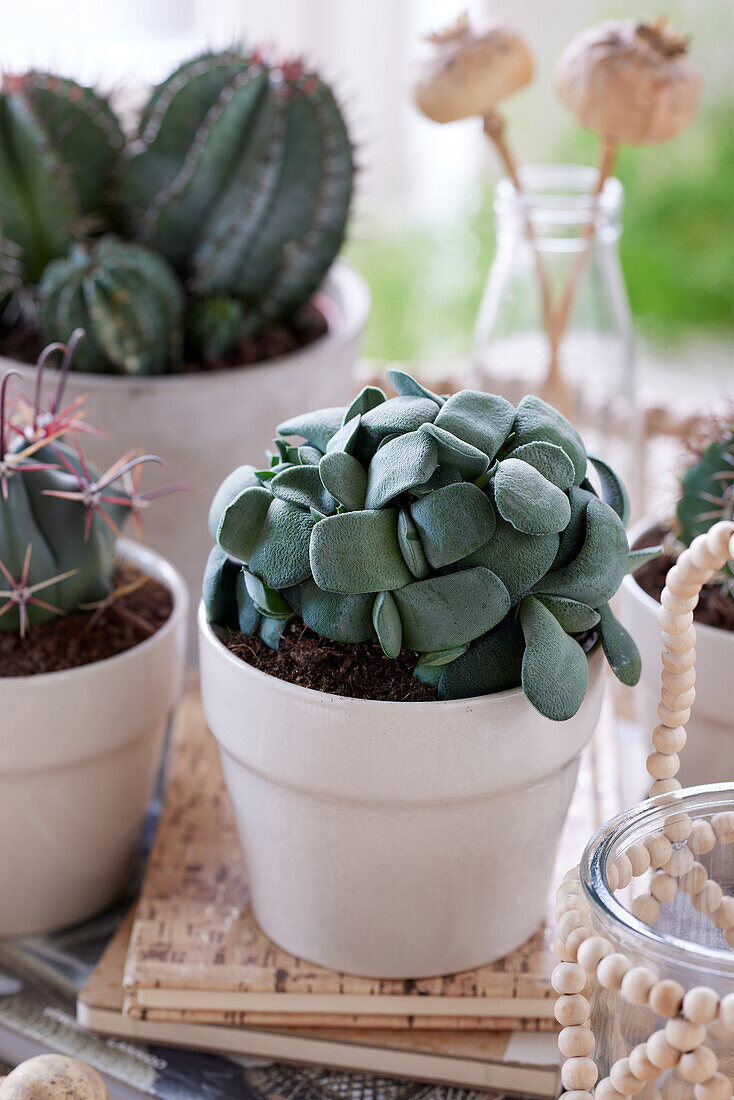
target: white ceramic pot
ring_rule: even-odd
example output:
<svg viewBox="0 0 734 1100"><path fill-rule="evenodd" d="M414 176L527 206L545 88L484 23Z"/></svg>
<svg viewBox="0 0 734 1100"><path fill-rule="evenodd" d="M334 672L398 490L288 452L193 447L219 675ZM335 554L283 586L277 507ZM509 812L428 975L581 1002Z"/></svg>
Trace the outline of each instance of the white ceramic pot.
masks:
<svg viewBox="0 0 734 1100"><path fill-rule="evenodd" d="M161 456L165 463L165 475L157 480L191 482L194 495L178 494L159 500L145 516L145 542L180 569L191 592L198 593L211 541L206 525L209 504L220 483L234 467L244 463L265 464L265 449L271 447L277 424L301 411L349 403L354 391L352 371L370 308L369 292L363 279L347 265L336 262L315 300L329 322L329 332L301 350L259 364L194 374L134 378L72 372L66 390L68 401L86 394L87 422L104 430L105 436L94 439L87 450L97 465L108 466L125 452L138 447ZM28 365L0 358L0 373L10 365L21 371L28 392L34 380ZM189 658L195 660L195 620L192 612L189 633ZM48 370L47 393L52 394L57 372Z"/></svg>
<svg viewBox="0 0 734 1100"><path fill-rule="evenodd" d="M688 741L680 754L680 770L676 777L685 787L734 780L734 633L704 624L696 623L696 697L687 726ZM635 715L649 735L658 723L657 710L660 694L662 640L657 618L659 603L645 592L632 576L626 576L620 594L620 619L636 640L642 659L642 677L635 694ZM635 526L630 533L630 546L653 526L649 519Z"/></svg>
<svg viewBox="0 0 734 1100"><path fill-rule="evenodd" d="M461 701L403 703L342 698L293 685L260 672L233 656L214 634L200 609L200 654L203 703L208 723L218 741L225 776L244 849L255 917L268 936L292 954L331 968L370 977L414 978L461 971L501 957L529 938L543 918L554 855L576 780L579 757L597 722L603 690L603 656L597 651L590 657L590 687L578 715L564 723L553 723L536 712L519 689Z"/></svg>
<svg viewBox="0 0 734 1100"><path fill-rule="evenodd" d="M92 916L115 901L129 881L150 796L160 762L165 732L182 692L188 595L183 579L169 563L147 549L121 539L119 551L127 559L170 588L173 595L172 615L157 633L134 648L113 657L74 669L24 677L0 677L0 936L23 935L62 927Z"/></svg>

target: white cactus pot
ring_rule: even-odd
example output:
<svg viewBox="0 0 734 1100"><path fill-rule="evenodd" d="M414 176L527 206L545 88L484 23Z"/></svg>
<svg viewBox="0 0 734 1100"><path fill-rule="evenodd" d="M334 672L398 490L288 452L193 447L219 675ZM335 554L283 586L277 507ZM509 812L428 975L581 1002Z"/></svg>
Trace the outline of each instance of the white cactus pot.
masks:
<svg viewBox="0 0 734 1100"><path fill-rule="evenodd" d="M680 755L680 770L676 777L685 787L734 780L734 674L734 632L695 622L696 636L696 700L686 727L688 738L685 749ZM635 713L648 735L658 723L657 710L660 694L662 639L657 617L660 604L643 590L633 576L626 576L620 594L620 618L637 643L642 659L642 677L635 694ZM630 546L656 524L647 519L635 526L630 533Z"/></svg>
<svg viewBox="0 0 734 1100"><path fill-rule="evenodd" d="M177 494L159 501L145 516L145 542L179 568L191 592L198 593L211 542L206 525L209 503L222 480L236 465L265 463L265 449L271 447L277 424L303 410L350 403L354 389L352 370L370 309L369 293L362 277L340 261L333 266L316 301L329 322L329 331L321 338L295 352L262 363L219 371L137 378L79 373L71 373L66 390L68 401L86 394L86 420L106 433L89 444L88 453L97 465L107 466L135 446L159 455L165 461L165 480L191 482L194 496ZM22 373L26 390L32 392L32 367L12 360L0 359L0 371L12 365ZM189 659L195 660L195 620L192 612L189 627ZM57 374L49 369L47 387L51 395Z"/></svg>
<svg viewBox="0 0 734 1100"><path fill-rule="evenodd" d="M199 610L202 695L207 721L219 744L224 773L244 850L255 917L268 936L292 954L330 968L370 977L414 978L461 971L501 957L529 938L543 919L554 855L575 784L580 756L598 720L603 690L603 656L597 649L590 657L590 687L581 709L571 721L555 724L534 711L520 689L459 701L406 703L342 698L293 685L260 672L233 656L215 635Z"/></svg>
<svg viewBox="0 0 734 1100"><path fill-rule="evenodd" d="M113 657L74 669L30 676L0 679L0 936L23 935L55 929L86 919L114 902L127 884L134 862L148 802L159 766L165 731L182 693L188 595L184 581L168 562L149 550L123 539L118 547L125 558L167 586L173 594L173 612L160 630L137 646Z"/></svg>

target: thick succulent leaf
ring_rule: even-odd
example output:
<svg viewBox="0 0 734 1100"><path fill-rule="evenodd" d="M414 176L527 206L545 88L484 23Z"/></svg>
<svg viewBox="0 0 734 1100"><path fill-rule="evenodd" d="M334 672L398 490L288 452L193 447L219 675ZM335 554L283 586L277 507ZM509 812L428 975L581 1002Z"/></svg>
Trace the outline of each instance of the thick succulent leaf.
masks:
<svg viewBox="0 0 734 1100"><path fill-rule="evenodd" d="M345 407L331 407L304 414L297 416L278 425L277 431L279 435L287 437L302 437L310 444L323 452L327 450L327 445L336 432L341 428L345 412Z"/></svg>
<svg viewBox="0 0 734 1100"><path fill-rule="evenodd" d="M399 545L405 561L413 576L418 579L423 579L430 575L431 569L425 554L418 529L407 509L402 509L399 514L397 530Z"/></svg>
<svg viewBox="0 0 734 1100"><path fill-rule="evenodd" d="M431 687L437 688L444 670L442 666L438 666L429 664L424 664L421 658L417 663L413 671L413 676L421 683Z"/></svg>
<svg viewBox="0 0 734 1100"><path fill-rule="evenodd" d="M235 587L235 595L237 611L237 621L240 632L250 635L256 632L260 624L260 613L248 591L245 579L245 571L240 567L237 572Z"/></svg>
<svg viewBox="0 0 734 1100"><path fill-rule="evenodd" d="M337 642L352 643L366 642L374 637L372 614L374 599L372 593L351 595L322 591L310 577L301 587L301 613L306 625L318 634Z"/></svg>
<svg viewBox="0 0 734 1100"><path fill-rule="evenodd" d="M553 614L567 633L580 633L591 629L599 623L600 619L599 612L584 604L566 597L538 594L536 598Z"/></svg>
<svg viewBox="0 0 734 1100"><path fill-rule="evenodd" d="M513 436L511 447L512 452L524 444L540 440L560 446L573 461L575 472L574 484L579 485L586 475L587 457L583 442L577 431L561 413L537 396L529 395L522 399L517 408L515 419L512 426Z"/></svg>
<svg viewBox="0 0 734 1100"><path fill-rule="evenodd" d="M361 414L356 414L343 424L330 440L326 448L327 453L345 452L353 455L356 447L361 420Z"/></svg>
<svg viewBox="0 0 734 1100"><path fill-rule="evenodd" d="M584 542L586 531L586 509L591 499L597 499L596 494L579 487L573 487L569 492L569 500L571 507L571 516L565 529L561 532L557 555L553 563L553 568L557 569L568 564L579 554Z"/></svg>
<svg viewBox="0 0 734 1100"><path fill-rule="evenodd" d="M345 451L335 451L325 455L321 460L319 470L322 483L329 494L349 511L364 510L367 487L367 473L358 460Z"/></svg>
<svg viewBox="0 0 734 1100"><path fill-rule="evenodd" d="M423 653L418 663L424 667L430 667L443 668L463 655L469 649L468 642L461 645L446 649Z"/></svg>
<svg viewBox="0 0 734 1100"><path fill-rule="evenodd" d="M424 496L434 491L447 485L457 483L463 480L459 471L452 467L439 465L427 482L421 485L412 487L411 494L416 497Z"/></svg>
<svg viewBox="0 0 734 1100"><path fill-rule="evenodd" d="M538 535L560 532L567 526L571 515L571 508L567 495L528 463L512 457L501 461L493 480L495 502L502 517L524 534Z"/></svg>
<svg viewBox="0 0 734 1100"><path fill-rule="evenodd" d="M587 506L585 539L580 553L568 565L550 572L535 586L534 591L569 597L596 608L608 602L617 591L626 572L628 549L626 533L621 521L615 512L601 500L592 497Z"/></svg>
<svg viewBox="0 0 734 1100"><path fill-rule="evenodd" d="M464 558L490 540L495 530L496 519L493 507L486 494L471 482L460 482L437 490L416 500L411 506L411 515L418 530L427 560L435 570Z"/></svg>
<svg viewBox="0 0 734 1100"><path fill-rule="evenodd" d="M532 589L533 585L544 576L553 563L557 551L559 539L556 533L538 536L527 535L518 531L498 514L494 534L488 543L462 561L462 567L481 565L496 573L507 587L513 605Z"/></svg>
<svg viewBox="0 0 734 1100"><path fill-rule="evenodd" d="M468 480L474 481L482 475L488 469L489 461L485 453L472 445L467 443L443 428L434 424L427 424L422 426L420 431L432 437L436 443L439 462L443 465L456 469Z"/></svg>
<svg viewBox="0 0 734 1100"><path fill-rule="evenodd" d="M401 651L403 630L401 618L396 601L390 592L382 592L377 594L374 601L372 616L375 631L383 651L387 657L397 658Z"/></svg>
<svg viewBox="0 0 734 1100"><path fill-rule="evenodd" d="M448 398L436 418L435 423L441 428L484 452L490 462L500 449L512 428L515 417L515 408L502 397L477 391L465 390Z"/></svg>
<svg viewBox="0 0 734 1100"><path fill-rule="evenodd" d="M400 494L427 481L437 466L437 445L431 438L420 430L400 435L386 443L377 450L369 466L365 505L367 509L380 508Z"/></svg>
<svg viewBox="0 0 734 1100"><path fill-rule="evenodd" d="M575 471L573 462L562 448L554 444L540 441L525 444L512 451L512 458L522 460L534 467L549 481L562 490L569 490L574 484Z"/></svg>
<svg viewBox="0 0 734 1100"><path fill-rule="evenodd" d="M321 479L319 467L312 465L307 466L293 466L277 475L269 484L270 490L274 496L295 506L306 509L314 508L323 515L333 514L337 509L337 501L325 488Z"/></svg>
<svg viewBox="0 0 734 1100"><path fill-rule="evenodd" d="M626 488L621 479L608 463L598 456L589 454L588 458L598 475L602 491L602 498L617 514L626 527L630 516L630 502Z"/></svg>
<svg viewBox="0 0 734 1100"><path fill-rule="evenodd" d="M241 565L231 560L222 548L215 544L210 551L204 571L202 595L207 621L220 627L235 629L238 624L238 614L236 594L237 577L242 571Z"/></svg>
<svg viewBox="0 0 734 1100"><path fill-rule="evenodd" d="M525 647L524 637L517 615L514 613L506 616L496 628L469 648L467 652L445 668L438 684L438 694L441 699L469 698L495 693L521 685L522 660Z"/></svg>
<svg viewBox="0 0 734 1100"><path fill-rule="evenodd" d="M220 546L232 557L247 563L254 549L273 499L271 493L262 486L252 486L242 490L227 506L222 515L215 535Z"/></svg>
<svg viewBox="0 0 734 1100"><path fill-rule="evenodd" d="M270 648L277 651L281 643L284 630L294 616L283 619L263 617L260 624L259 633L261 640Z"/></svg>
<svg viewBox="0 0 734 1100"><path fill-rule="evenodd" d="M588 684L588 662L582 647L566 633L553 613L532 596L527 596L520 606L520 618L526 645L522 663L522 685L528 699L538 712L555 721L564 721L574 716L583 702Z"/></svg>
<svg viewBox="0 0 734 1100"><path fill-rule="evenodd" d="M660 545L653 547L649 547L631 550L628 552L626 573L633 573L644 565L651 561L656 559L663 551L663 547Z"/></svg>
<svg viewBox="0 0 734 1100"><path fill-rule="evenodd" d="M400 396L390 399L362 415L359 436L354 454L364 465L368 465L384 437L415 431L424 423L431 422L436 418L439 408L435 401L423 397Z"/></svg>
<svg viewBox="0 0 734 1100"><path fill-rule="evenodd" d="M216 539L220 522L227 507L239 494L243 489L260 486L260 482L257 476L255 468L250 465L244 465L237 468L225 478L213 498L210 506L208 518L208 528L212 539Z"/></svg>
<svg viewBox="0 0 734 1100"><path fill-rule="evenodd" d="M286 601L296 615L301 615L302 592L303 584L309 583L310 579L308 581L281 589L280 594Z"/></svg>
<svg viewBox="0 0 734 1100"><path fill-rule="evenodd" d="M404 560L398 543L397 530L398 513L396 509L347 512L324 519L315 526L311 535L310 554L311 571L316 584L326 591L351 594L391 590L409 583L413 578Z"/></svg>
<svg viewBox="0 0 734 1100"><path fill-rule="evenodd" d="M285 619L291 616L291 608L280 592L264 584L261 579L253 574L248 570L244 568L243 573L247 592L258 610L264 615L274 618Z"/></svg>
<svg viewBox="0 0 734 1100"><path fill-rule="evenodd" d="M300 464L305 465L314 465L318 466L324 454L317 448L309 444L305 444L298 447L298 455Z"/></svg>
<svg viewBox="0 0 734 1100"><path fill-rule="evenodd" d="M377 387L371 386L365 386L355 398L347 410L344 417L344 424L348 423L354 417L368 412L372 409L385 402L387 398L384 392Z"/></svg>
<svg viewBox="0 0 734 1100"><path fill-rule="evenodd" d="M425 387L412 376L398 369L391 368L386 371L388 380L399 395L406 396L414 396L425 397L435 401L440 406L444 404L445 398L434 393Z"/></svg>
<svg viewBox="0 0 734 1100"><path fill-rule="evenodd" d="M604 652L608 662L618 680L628 686L634 686L639 682L641 671L641 658L634 640L626 629L616 618L607 604L599 607L600 621L599 628Z"/></svg>
<svg viewBox="0 0 734 1100"><path fill-rule="evenodd" d="M272 499L248 563L250 571L263 578L268 585L276 589L290 586L306 579L310 574L309 547L311 534L315 521L310 514L280 499Z"/></svg>
<svg viewBox="0 0 734 1100"><path fill-rule="evenodd" d="M403 624L403 641L408 648L421 652L454 647L470 641L491 629L505 616L511 605L507 591L501 580L488 570L478 567L447 575L429 578L409 584L393 593L398 606Z"/></svg>

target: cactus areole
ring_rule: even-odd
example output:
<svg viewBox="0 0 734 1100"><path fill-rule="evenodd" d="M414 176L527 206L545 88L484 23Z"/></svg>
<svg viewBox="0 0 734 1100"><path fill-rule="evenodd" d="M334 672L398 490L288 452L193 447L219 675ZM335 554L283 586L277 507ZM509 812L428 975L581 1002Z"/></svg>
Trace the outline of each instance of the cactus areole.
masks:
<svg viewBox="0 0 734 1100"><path fill-rule="evenodd" d="M209 523L215 545L207 562L202 595L211 624L254 634L276 649L285 624L299 615L312 630L334 641L354 643L378 638L386 657L396 657L403 646L421 654L414 675L435 687L441 700L485 695L520 685L535 708L553 720L566 720L578 711L587 690L589 662L577 636L596 630L611 668L623 683L635 684L641 671L637 648L608 607L626 572L642 563L630 554L625 531L629 500L620 479L602 459L588 455L579 434L561 414L536 396L525 397L516 408L501 397L469 390L440 397L400 370L387 373L399 396L388 398L378 387L366 387L348 407L307 412L280 425L268 468L240 467L227 477L212 501Z"/></svg>

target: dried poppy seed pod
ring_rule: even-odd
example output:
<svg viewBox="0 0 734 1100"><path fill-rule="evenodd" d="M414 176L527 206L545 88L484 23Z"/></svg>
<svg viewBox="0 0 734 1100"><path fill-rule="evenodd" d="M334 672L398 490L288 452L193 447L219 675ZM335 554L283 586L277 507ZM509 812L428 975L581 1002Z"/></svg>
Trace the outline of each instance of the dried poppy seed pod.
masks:
<svg viewBox="0 0 734 1100"><path fill-rule="evenodd" d="M6 1077L0 1080L0 1100L109 1100L109 1094L100 1075L84 1062L66 1056L49 1054L36 1057L21 1064Z"/></svg>
<svg viewBox="0 0 734 1100"><path fill-rule="evenodd" d="M413 94L416 105L429 118L441 124L470 117L490 115L502 99L528 84L533 77L533 59L523 39L513 31L497 23L472 28L465 12L451 26L428 37L431 47L430 53L417 63L413 82Z"/></svg>
<svg viewBox="0 0 734 1100"><path fill-rule="evenodd" d="M698 68L687 53L687 40L661 19L651 25L630 20L607 21L582 32L571 41L562 55L557 69L556 86L560 99L582 125L599 134L606 143L639 145L659 143L673 138L689 124L698 104L701 83Z"/></svg>

